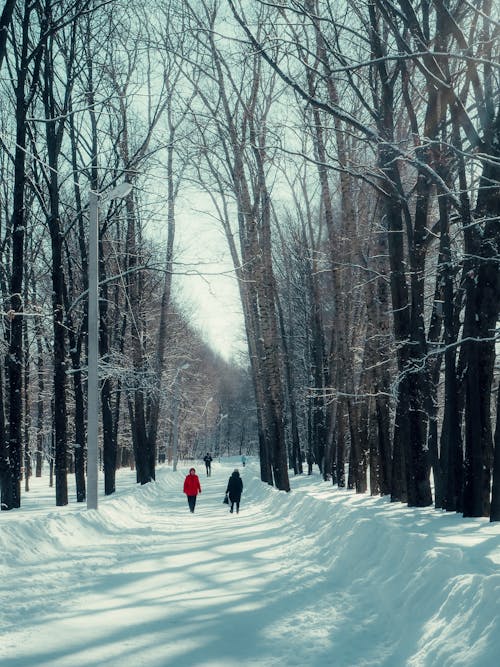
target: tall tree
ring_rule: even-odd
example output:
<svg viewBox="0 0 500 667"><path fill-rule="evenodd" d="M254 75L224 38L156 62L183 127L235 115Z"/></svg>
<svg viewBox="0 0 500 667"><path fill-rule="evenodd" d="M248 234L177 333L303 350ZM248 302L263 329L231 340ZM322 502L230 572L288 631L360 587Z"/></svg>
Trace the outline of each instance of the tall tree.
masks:
<svg viewBox="0 0 500 667"><path fill-rule="evenodd" d="M8 433L8 441L4 450L5 459L8 463L2 467L5 471L1 492L1 507L8 510L19 507L21 502L20 487L22 459L22 385L23 347L22 343L23 317L22 289L24 270L24 239L27 219L25 205L27 129L27 116L34 97L38 89L42 62L48 30L47 19L41 11L38 15L39 3L25 2L16 14L17 29L13 38L16 48L11 74L14 89L15 103L16 141L14 160L14 183L11 224L12 244L12 254L10 278L10 306L8 319L9 337L10 343L7 357L9 402Z"/></svg>
<svg viewBox="0 0 500 667"><path fill-rule="evenodd" d="M218 2L213 6L203 1L201 14L190 7L200 51L200 60L215 89L215 97L211 97L199 86L197 92L205 108L210 110L222 151L221 164L229 179L223 183L223 192L227 192L229 187L236 203L240 248L238 253L233 242L233 231L228 223L225 228L238 277L245 320L257 402L259 407L261 450L261 476L264 481L275 484L281 490L289 490L284 421L284 402L282 368L280 357L281 350L276 303L277 294L272 262L270 195L266 179L266 170L268 166L266 122L274 92L274 82L263 79L260 59L253 55L245 62L237 56L247 86L242 88L232 74L230 55L219 48L213 34L218 22ZM260 95L267 86L268 90L262 100Z"/></svg>
<svg viewBox="0 0 500 667"><path fill-rule="evenodd" d="M6 0L0 18L0 71L5 57L8 36L9 24L10 24L16 5L16 0Z"/></svg>

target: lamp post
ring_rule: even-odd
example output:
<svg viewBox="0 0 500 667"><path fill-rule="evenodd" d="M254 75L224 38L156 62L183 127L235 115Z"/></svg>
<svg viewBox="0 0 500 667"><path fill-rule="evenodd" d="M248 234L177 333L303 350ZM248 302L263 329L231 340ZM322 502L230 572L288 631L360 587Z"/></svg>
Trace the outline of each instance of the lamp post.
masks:
<svg viewBox="0 0 500 667"><path fill-rule="evenodd" d="M89 197L89 237L88 260L88 376L87 399L87 509L98 509L98 417L99 401L98 392L99 318L98 295L99 276L98 253L99 229L99 201L102 194L90 190ZM129 194L133 185L129 183L122 183L114 188L109 192L102 195L102 200L108 200L124 198Z"/></svg>
<svg viewBox="0 0 500 667"><path fill-rule="evenodd" d="M179 412L180 396L180 381L179 377L181 372L189 367L190 363L186 363L178 368L174 380L174 390L173 413L173 425L172 446L173 472L177 471L178 451Z"/></svg>
<svg viewBox="0 0 500 667"><path fill-rule="evenodd" d="M221 448L222 428L222 421L227 418L228 418L228 414L224 414L220 413L217 425L218 426L217 435L217 456L221 456Z"/></svg>

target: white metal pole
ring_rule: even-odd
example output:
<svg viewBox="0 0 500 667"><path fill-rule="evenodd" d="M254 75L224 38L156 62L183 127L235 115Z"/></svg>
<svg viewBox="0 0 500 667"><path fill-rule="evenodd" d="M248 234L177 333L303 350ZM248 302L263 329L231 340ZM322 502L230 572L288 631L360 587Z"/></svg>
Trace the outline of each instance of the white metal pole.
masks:
<svg viewBox="0 0 500 667"><path fill-rule="evenodd" d="M99 223L98 214L98 196L97 192L89 191L89 238L88 261L88 375L87 438L87 509L98 509L98 503L98 365L98 327L99 319L98 296L98 227Z"/></svg>

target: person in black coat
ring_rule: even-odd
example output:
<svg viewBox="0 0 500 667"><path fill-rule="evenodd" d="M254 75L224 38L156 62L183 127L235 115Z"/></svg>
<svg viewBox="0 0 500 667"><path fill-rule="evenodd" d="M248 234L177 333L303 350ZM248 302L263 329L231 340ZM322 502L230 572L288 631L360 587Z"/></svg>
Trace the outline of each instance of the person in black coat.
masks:
<svg viewBox="0 0 500 667"><path fill-rule="evenodd" d="M236 512L239 513L239 509L241 497L243 489L243 483L238 470L236 468L229 478L226 493L228 495L230 502L230 513L233 513L233 508L236 503Z"/></svg>
<svg viewBox="0 0 500 667"><path fill-rule="evenodd" d="M213 459L212 458L209 452L207 452L203 460L204 460L206 468L206 472L207 476L211 476L211 463Z"/></svg>

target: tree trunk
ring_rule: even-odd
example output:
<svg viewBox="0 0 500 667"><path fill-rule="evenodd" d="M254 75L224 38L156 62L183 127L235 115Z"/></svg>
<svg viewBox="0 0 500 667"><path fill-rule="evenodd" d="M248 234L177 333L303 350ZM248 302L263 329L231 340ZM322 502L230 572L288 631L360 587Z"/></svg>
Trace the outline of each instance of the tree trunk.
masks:
<svg viewBox="0 0 500 667"><path fill-rule="evenodd" d="M498 150L491 161L486 163L480 182L478 201L474 217L480 221L485 220L481 237L465 232L469 268L466 275L466 303L464 323L464 347L467 353L465 429L464 494L463 508L464 516L488 516L490 512L491 473L493 461L493 443L491 423L491 392L495 354L495 330L499 312L500 288L500 272L498 258L500 251L500 207L499 186L492 188L491 183L500 183L500 169L497 165L499 154ZM495 122L496 146L500 144L500 111Z"/></svg>
<svg viewBox="0 0 500 667"><path fill-rule="evenodd" d="M7 456L6 436L5 419L4 388L4 381L2 369L4 365L0 364L0 490L7 489L9 482L9 464ZM0 510L7 509L7 507L4 508L3 491L0 500Z"/></svg>
<svg viewBox="0 0 500 667"><path fill-rule="evenodd" d="M37 430L37 442L35 458L35 475L38 479L42 476L43 456L43 429L45 412L44 405L44 391L45 387L44 376L44 362L42 338L42 327L40 317L35 317L35 331L37 351L37 359L36 363L37 373L37 393L36 410L37 416L36 420ZM33 298L36 303L36 291L33 291Z"/></svg>
<svg viewBox="0 0 500 667"><path fill-rule="evenodd" d="M6 52L7 38L8 40L9 25L13 15L16 4L16 0L6 0L4 6L0 19L0 71L1 69Z"/></svg>
<svg viewBox="0 0 500 667"><path fill-rule="evenodd" d="M23 392L24 396L23 400L24 414L23 424L24 436L24 491L29 492L29 484L32 473L30 443L30 414L29 405L30 383L30 362L29 345L28 328L26 318L23 323L23 343L24 358L23 381ZM24 292L23 299L24 303L28 303L28 295L29 275L26 273L24 283ZM28 247L26 247L25 255L28 256Z"/></svg>
<svg viewBox="0 0 500 667"><path fill-rule="evenodd" d="M84 338L87 328L88 300L85 300L84 311L81 326L76 328L70 306L70 299L67 288L65 290L66 327L68 334L70 357L72 365L72 371L74 398L74 440L75 480L77 502L84 502L86 498L85 455L86 430L85 425L85 398L82 369L82 349ZM88 290L88 266L85 229L77 159L77 144L76 129L74 123L74 115L70 112L69 125L69 135L71 146L71 157L74 177L74 194L78 216L78 244L80 251L81 271L84 288ZM71 256L67 251L68 278L69 290L73 296L75 292L71 267Z"/></svg>
<svg viewBox="0 0 500 667"><path fill-rule="evenodd" d="M490 517L490 521L500 521L500 387L497 387L496 423L494 444L495 446L494 454L493 473L492 495Z"/></svg>
<svg viewBox="0 0 500 667"><path fill-rule="evenodd" d="M32 8L26 7L23 17L23 38L15 88L15 99L16 145L14 159L14 177L13 208L11 227L11 271L9 288L10 300L7 335L9 340L7 361L9 414L8 421L8 439L5 449L5 460L8 464L5 470L4 483L1 490L1 509L6 510L20 507L21 501L20 479L21 475L22 428L22 375L23 359L22 340L23 320L22 288L24 269L24 236L26 220L25 215L26 151L26 121L27 109L26 90L28 70L28 29Z"/></svg>
<svg viewBox="0 0 500 667"><path fill-rule="evenodd" d="M65 282L63 259L63 232L60 219L59 170L59 157L65 125L65 117L70 88L66 87L66 105L63 109L55 102L54 41L52 36L49 40L49 45L45 52L43 97L46 117L47 121L45 125L47 150L50 173L48 179L49 200L47 221L51 239L52 259L52 286L54 378L53 382L54 402L56 501L56 505L60 506L68 504L67 467L66 365L66 335L64 311ZM47 21L51 18L51 10L48 6ZM63 120L57 120L61 115Z"/></svg>
<svg viewBox="0 0 500 667"><path fill-rule="evenodd" d="M295 397L294 374L292 368L292 350L289 345L287 339L283 314L280 302L277 295L277 306L280 328L281 339L283 347L283 362L285 370L286 384L290 414L290 427L292 438L292 445L289 458L291 466L296 474L302 473L302 456L300 448L300 444L297 419L297 410Z"/></svg>

